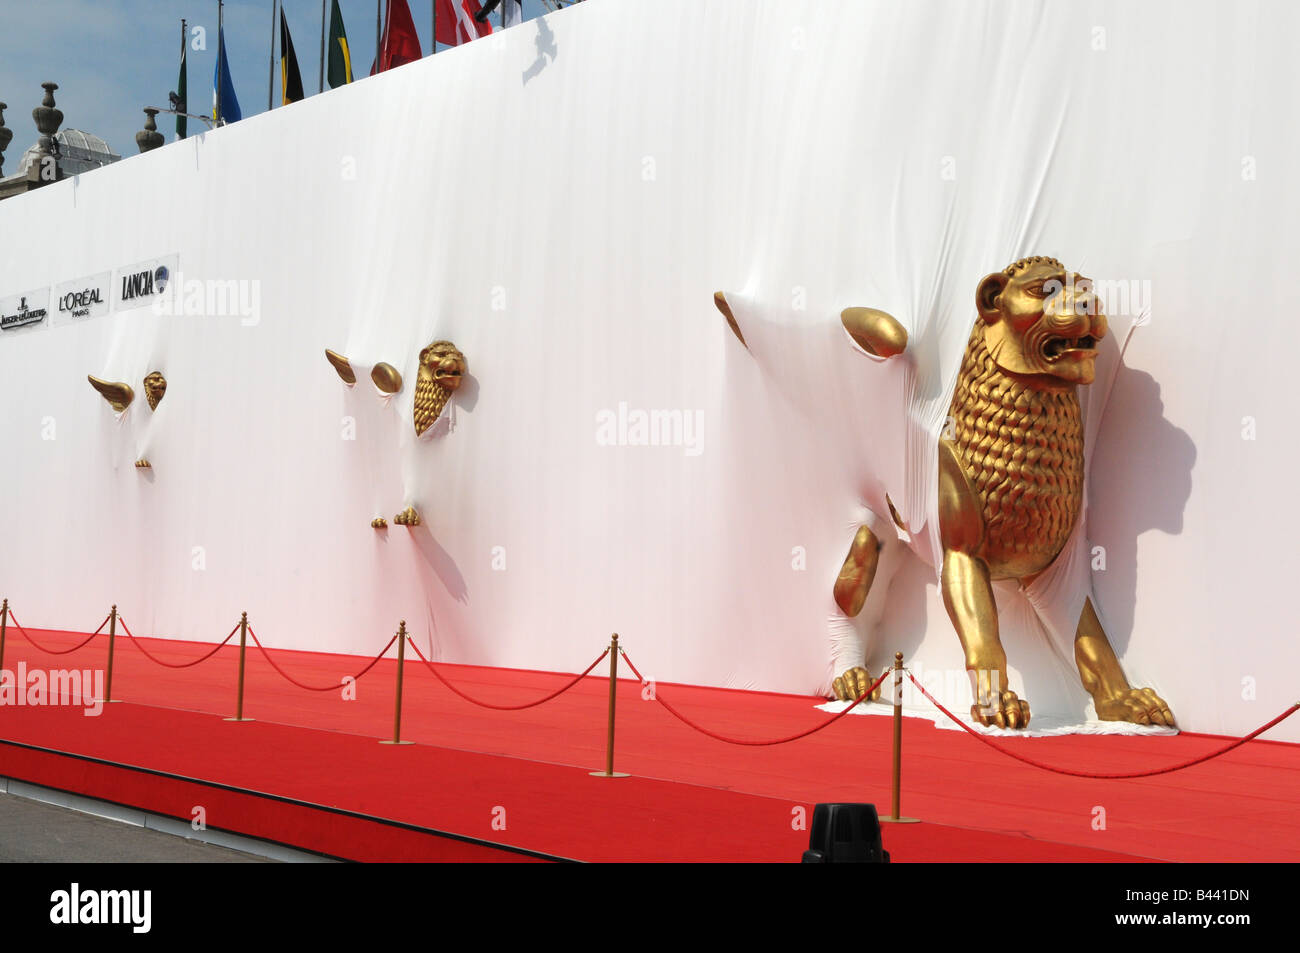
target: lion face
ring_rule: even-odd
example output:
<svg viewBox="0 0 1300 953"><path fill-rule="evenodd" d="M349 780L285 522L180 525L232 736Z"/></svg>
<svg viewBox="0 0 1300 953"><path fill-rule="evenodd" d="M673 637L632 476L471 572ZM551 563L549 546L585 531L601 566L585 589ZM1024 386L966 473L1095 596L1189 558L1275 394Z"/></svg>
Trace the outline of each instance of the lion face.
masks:
<svg viewBox="0 0 1300 953"><path fill-rule="evenodd" d="M984 277L977 290L977 307L985 329L985 343L994 361L1005 371L1027 377L1029 386L1058 387L1090 383L1095 379L1096 346L1107 330L1107 323L1098 298L1093 293L1091 280L1066 269L1057 259L1037 257L1020 260L1003 271Z"/></svg>
<svg viewBox="0 0 1300 953"><path fill-rule="evenodd" d="M151 410L155 410L165 395L167 384L166 380L160 372L155 371L148 374L144 379L145 396Z"/></svg>
<svg viewBox="0 0 1300 953"><path fill-rule="evenodd" d="M465 357L450 341L438 341L423 349L419 356L420 365L419 378L433 381L450 391L456 390L460 385L463 377L467 371L467 363Z"/></svg>

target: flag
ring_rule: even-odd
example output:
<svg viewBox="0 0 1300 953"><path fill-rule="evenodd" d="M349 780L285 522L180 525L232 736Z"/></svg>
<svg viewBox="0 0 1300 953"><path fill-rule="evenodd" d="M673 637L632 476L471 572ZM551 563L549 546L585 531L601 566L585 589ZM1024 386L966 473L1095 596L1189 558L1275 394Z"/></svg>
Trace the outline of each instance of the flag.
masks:
<svg viewBox="0 0 1300 953"><path fill-rule="evenodd" d="M437 4L436 27L436 42L451 46L455 46L472 41L473 39L491 34L492 28L490 23L476 21L475 17L481 10L478 0L434 0Z"/></svg>
<svg viewBox="0 0 1300 953"><path fill-rule="evenodd" d="M231 78L224 45L224 30L219 28L219 48L216 68L214 72L213 119L225 122L232 122L240 120L242 116ZM220 90L220 115L218 115L218 90Z"/></svg>
<svg viewBox="0 0 1300 953"><path fill-rule="evenodd" d="M330 21L328 65L328 81L332 89L353 82L353 76L349 49L338 0L333 0Z"/></svg>
<svg viewBox="0 0 1300 953"><path fill-rule="evenodd" d="M406 0L388 0L387 13L381 39L379 55L376 64L372 65L371 75L420 59L422 55L417 34Z"/></svg>
<svg viewBox="0 0 1300 953"><path fill-rule="evenodd" d="M182 51L179 71L178 86L176 92L176 101L172 107L177 110L176 123L176 131L177 137L182 139L187 136L187 117L183 114L188 111L187 98L187 60L186 55L188 43L183 38Z"/></svg>
<svg viewBox="0 0 1300 953"><path fill-rule="evenodd" d="M282 6L280 12L280 35L282 90L282 104L285 105L302 100L304 96L301 76L296 56Z"/></svg>
<svg viewBox="0 0 1300 953"><path fill-rule="evenodd" d="M522 0L505 0L505 6L502 12L503 28L510 27L523 21L522 8ZM501 4L502 0L486 0L483 6L474 16L475 21L479 23L487 22L489 16Z"/></svg>

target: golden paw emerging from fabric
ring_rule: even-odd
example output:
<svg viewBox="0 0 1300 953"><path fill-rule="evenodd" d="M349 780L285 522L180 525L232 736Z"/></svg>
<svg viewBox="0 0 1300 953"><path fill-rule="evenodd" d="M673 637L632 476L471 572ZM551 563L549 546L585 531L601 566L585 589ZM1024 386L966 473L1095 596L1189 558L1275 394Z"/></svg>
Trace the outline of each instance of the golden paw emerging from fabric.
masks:
<svg viewBox="0 0 1300 953"><path fill-rule="evenodd" d="M141 469L151 469L151 463L146 459L142 458L135 461L134 466Z"/></svg>
<svg viewBox="0 0 1300 953"><path fill-rule="evenodd" d="M1109 699L1094 700L1098 716L1102 721L1124 721L1137 724L1175 727L1175 720L1166 702L1162 699L1150 688L1129 688L1118 693Z"/></svg>
<svg viewBox="0 0 1300 953"><path fill-rule="evenodd" d="M373 529L382 529L388 526L387 520L382 517L377 517L370 522Z"/></svg>
<svg viewBox="0 0 1300 953"><path fill-rule="evenodd" d="M846 671L840 676L835 678L832 686L836 699L842 701L857 701L876 680L869 671L859 665ZM870 701L880 700L881 688L877 687L870 695Z"/></svg>
<svg viewBox="0 0 1300 953"><path fill-rule="evenodd" d="M420 516L413 507L409 506L394 517L394 524L412 527L420 525Z"/></svg>
<svg viewBox="0 0 1300 953"><path fill-rule="evenodd" d="M1013 691L1001 691L995 698L990 698L983 704L972 705L971 716L974 721L988 727L1019 729L1026 728L1030 721L1030 708L1027 701L1019 699Z"/></svg>

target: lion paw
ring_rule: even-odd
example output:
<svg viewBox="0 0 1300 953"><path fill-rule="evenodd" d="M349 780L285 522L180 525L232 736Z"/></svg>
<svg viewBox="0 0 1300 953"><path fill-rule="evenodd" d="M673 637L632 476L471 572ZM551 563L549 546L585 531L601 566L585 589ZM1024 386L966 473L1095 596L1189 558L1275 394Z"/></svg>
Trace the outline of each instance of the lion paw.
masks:
<svg viewBox="0 0 1300 953"><path fill-rule="evenodd" d="M978 704L971 707L971 718L983 726L1016 729L1026 728L1030 720L1030 708L1027 701L1019 699L1014 692L1007 690L997 694L996 698L989 698L984 705Z"/></svg>
<svg viewBox="0 0 1300 953"><path fill-rule="evenodd" d="M1151 688L1130 688L1119 692L1110 698L1095 700L1095 705L1099 719L1105 721L1124 721L1137 724L1175 727L1175 719L1167 705Z"/></svg>
<svg viewBox="0 0 1300 953"><path fill-rule="evenodd" d="M856 666L846 671L840 676L835 678L832 686L836 699L842 701L855 701L862 697L875 681L870 672L861 666ZM880 686L870 693L870 700L874 701L879 699L881 694Z"/></svg>

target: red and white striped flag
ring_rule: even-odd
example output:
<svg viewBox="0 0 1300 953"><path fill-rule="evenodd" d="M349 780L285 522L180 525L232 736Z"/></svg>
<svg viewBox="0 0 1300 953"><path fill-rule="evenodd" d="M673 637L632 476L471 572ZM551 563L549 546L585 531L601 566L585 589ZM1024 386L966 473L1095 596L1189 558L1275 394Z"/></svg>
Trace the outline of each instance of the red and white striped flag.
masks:
<svg viewBox="0 0 1300 953"><path fill-rule="evenodd" d="M480 23L475 20L475 16L480 10L479 0L437 0L436 37L438 43L451 46L457 46L492 33L492 25L487 22Z"/></svg>

